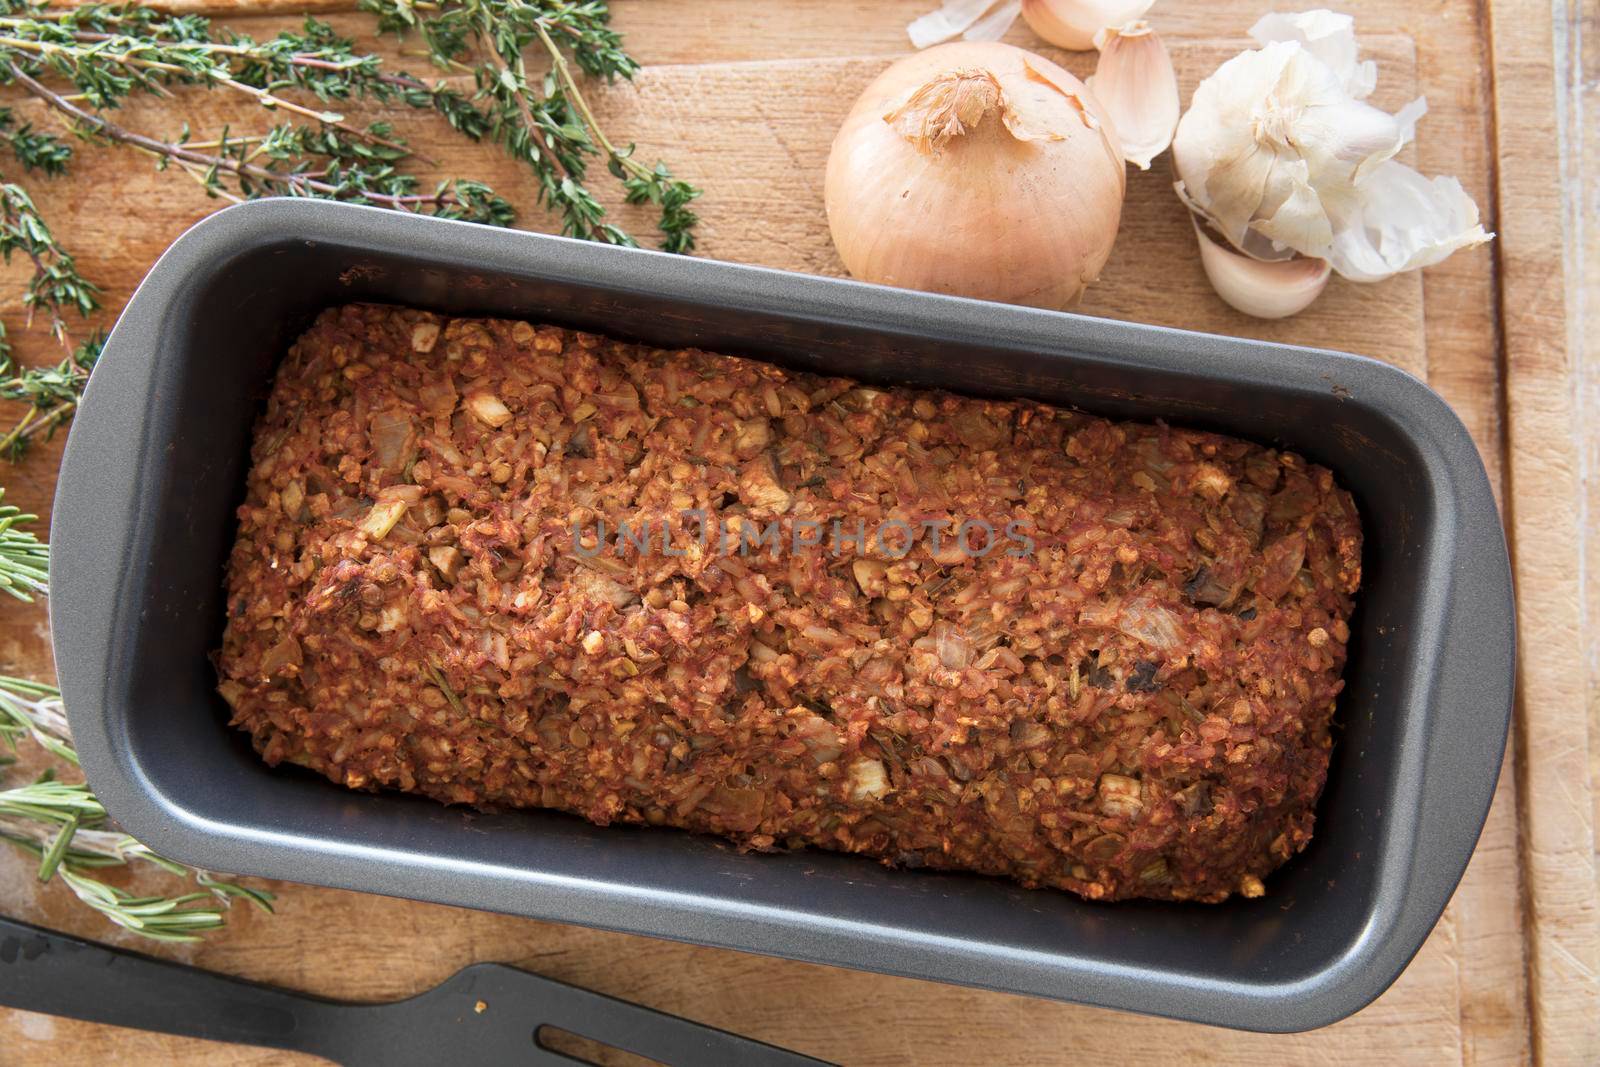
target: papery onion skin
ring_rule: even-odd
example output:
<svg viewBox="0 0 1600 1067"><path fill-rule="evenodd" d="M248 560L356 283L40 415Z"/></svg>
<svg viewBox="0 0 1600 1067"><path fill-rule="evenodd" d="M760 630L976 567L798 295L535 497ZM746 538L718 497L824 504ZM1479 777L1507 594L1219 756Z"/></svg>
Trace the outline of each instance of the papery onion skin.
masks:
<svg viewBox="0 0 1600 1067"><path fill-rule="evenodd" d="M1120 144L1106 110L1075 76L1040 56L1000 43L957 42L929 49L898 61L866 88L837 134L827 168L825 198L834 242L847 269L857 279L898 287L1051 308L1071 305L1105 265L1117 234L1126 179ZM905 113L906 102L941 78L977 93L999 95L1008 111L992 105L973 122L973 109L947 134L915 143L905 133L918 127Z"/></svg>
<svg viewBox="0 0 1600 1067"><path fill-rule="evenodd" d="M1047 42L1071 51L1088 51L1095 48L1095 37L1101 30L1120 26L1140 18L1149 10L1155 0L1022 0L1022 15L1032 30Z"/></svg>

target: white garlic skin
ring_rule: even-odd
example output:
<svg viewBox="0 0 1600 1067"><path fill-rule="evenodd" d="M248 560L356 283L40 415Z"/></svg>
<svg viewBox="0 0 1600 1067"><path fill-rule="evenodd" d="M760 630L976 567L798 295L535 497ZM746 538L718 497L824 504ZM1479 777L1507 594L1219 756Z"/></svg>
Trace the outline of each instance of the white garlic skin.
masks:
<svg viewBox="0 0 1600 1067"><path fill-rule="evenodd" d="M1426 102L1416 100L1392 115L1363 101L1377 79L1372 63L1360 62L1351 19L1326 11L1264 17L1251 31L1262 47L1231 58L1198 86L1172 144L1179 196L1237 250L1261 260L1285 260L1297 255L1329 261L1337 274L1355 281L1373 282L1439 262L1456 250L1488 241L1475 205L1454 178L1426 178L1394 158L1411 139Z"/></svg>

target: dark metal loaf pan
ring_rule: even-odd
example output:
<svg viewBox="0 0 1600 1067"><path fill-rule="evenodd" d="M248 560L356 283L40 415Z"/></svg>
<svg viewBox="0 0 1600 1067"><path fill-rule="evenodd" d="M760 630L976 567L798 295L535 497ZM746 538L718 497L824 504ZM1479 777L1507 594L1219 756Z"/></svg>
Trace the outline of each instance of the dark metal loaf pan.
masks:
<svg viewBox="0 0 1600 1067"><path fill-rule="evenodd" d="M1513 618L1507 551L1484 469L1462 424L1426 386L1378 361L593 245L317 202L274 200L229 209L196 226L161 257L115 328L71 434L55 509L53 633L61 680L86 772L116 820L159 852L208 868L311 882L1260 1030L1293 1031L1328 1024L1368 1004L1399 974L1434 926L1475 847L1500 767L1512 698ZM1356 496L1366 527L1365 570L1334 762L1312 846L1269 881L1267 897L1219 905L1099 904L980 877L890 870L868 860L830 854L741 855L710 839L667 830L601 829L553 812L485 816L401 796L354 794L300 773L268 770L230 728L208 655L219 646L224 610L222 577L243 489L251 429L281 354L321 308L362 299L547 321L664 346L694 346L879 382L912 382L975 394L1027 397L1116 416L1165 419L1283 445L1331 467Z"/></svg>

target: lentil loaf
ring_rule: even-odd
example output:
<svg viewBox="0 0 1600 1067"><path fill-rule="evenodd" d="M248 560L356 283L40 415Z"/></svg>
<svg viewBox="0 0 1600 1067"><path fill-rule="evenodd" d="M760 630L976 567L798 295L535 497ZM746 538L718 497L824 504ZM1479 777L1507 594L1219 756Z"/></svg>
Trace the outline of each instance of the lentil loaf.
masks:
<svg viewBox="0 0 1600 1067"><path fill-rule="evenodd" d="M1352 500L1326 470L1260 444L1158 424L1121 423L1035 403L980 400L912 388L874 388L703 351L664 351L549 326L357 304L324 312L288 353L260 420L228 575L228 621L219 658L220 691L268 764L299 763L353 789L396 789L490 809L547 807L606 823L666 825L719 834L757 851L818 845L900 865L985 872L1100 899L1143 897L1210 901L1263 893L1263 878L1308 843L1330 756L1330 728L1360 574L1361 528Z"/></svg>

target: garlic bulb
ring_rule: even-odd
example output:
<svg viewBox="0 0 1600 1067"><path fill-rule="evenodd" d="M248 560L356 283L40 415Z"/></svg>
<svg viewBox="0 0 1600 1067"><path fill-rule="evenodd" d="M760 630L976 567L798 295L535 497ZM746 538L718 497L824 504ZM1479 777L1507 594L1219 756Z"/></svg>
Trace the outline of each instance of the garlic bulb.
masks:
<svg viewBox="0 0 1600 1067"><path fill-rule="evenodd" d="M1208 235L1198 219L1193 219L1205 271L1215 291L1226 303L1245 314L1264 319L1278 319L1294 315L1308 307L1323 291L1331 274L1328 261L1304 258L1267 262L1250 258L1218 242Z"/></svg>
<svg viewBox="0 0 1600 1067"><path fill-rule="evenodd" d="M1377 65L1371 61L1359 61L1359 49L1354 34L1352 17L1321 9L1295 14L1270 13L1260 18L1250 31L1251 38L1263 45L1273 41L1296 41L1330 69L1354 99L1365 99L1377 87Z"/></svg>
<svg viewBox="0 0 1600 1067"><path fill-rule="evenodd" d="M1268 15L1250 31L1261 47L1227 61L1197 88L1173 142L1178 194L1236 248L1257 260L1283 260L1298 255L1330 261L1333 270L1351 280L1370 282L1439 262L1453 252L1491 239L1478 222L1477 208L1454 178L1427 179L1393 158L1413 136L1416 121L1426 112L1420 99L1393 116L1364 102L1377 78L1372 64L1359 62L1351 18L1322 10L1293 15Z"/></svg>
<svg viewBox="0 0 1600 1067"><path fill-rule="evenodd" d="M1096 47L1095 37L1101 30L1122 26L1139 19L1150 9L1155 0L1022 0L1021 13L1031 28L1045 40L1067 50L1086 51Z"/></svg>
<svg viewBox="0 0 1600 1067"><path fill-rule="evenodd" d="M833 238L844 264L855 277L876 283L993 300L1059 308L1073 301L1104 266L1116 236L1125 186L1125 167L1111 121L1102 106L1072 74L1041 57L1005 44L956 42L910 55L891 66L863 92L835 139L827 166L825 198Z"/></svg>
<svg viewBox="0 0 1600 1067"><path fill-rule="evenodd" d="M1139 21L1100 31L1093 40L1100 53L1095 73L1086 84L1109 111L1120 137L1124 157L1142 170L1148 170L1152 160L1170 145L1181 113L1178 86L1172 62L1164 44L1145 22Z"/></svg>

